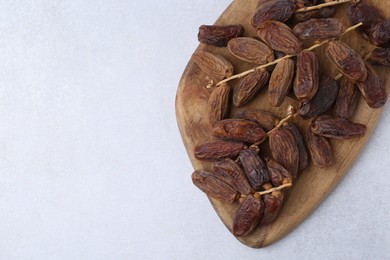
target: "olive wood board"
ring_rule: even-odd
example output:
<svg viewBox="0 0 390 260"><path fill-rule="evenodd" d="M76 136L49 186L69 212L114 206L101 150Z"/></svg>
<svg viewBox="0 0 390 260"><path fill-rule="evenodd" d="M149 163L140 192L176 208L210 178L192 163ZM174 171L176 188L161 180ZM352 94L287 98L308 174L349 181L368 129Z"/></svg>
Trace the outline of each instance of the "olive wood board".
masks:
<svg viewBox="0 0 390 260"><path fill-rule="evenodd" d="M383 108L374 110L368 107L362 97L352 121L367 125L366 134L361 138L346 140L331 140L335 162L334 166L324 169L316 168L311 162L309 167L302 171L292 187L279 215L273 223L266 226L259 227L250 235L236 238L245 245L256 248L265 247L279 240L291 231L306 218L319 205L341 180L368 140L381 115ZM185 147L194 169L210 170L211 163L198 160L194 157L193 151L195 146L202 142L214 139L211 135L211 128L207 116L207 103L211 90L206 88L208 81L206 76L194 62L190 59L179 83L176 98L176 115L179 128ZM245 32L244 36L252 37L256 36L256 29L250 25L249 18L258 4L258 0L234 0L214 24L222 25L233 24L240 24L244 26ZM285 117L287 108L290 104L297 107L297 101L288 96L279 108L272 107L268 102L267 89L265 86L254 100L244 107L238 109L231 106L229 116L233 116L242 111L249 109L260 109L269 111L277 115L281 118ZM232 231L233 218L239 206L238 202L231 205L209 198L210 202L221 219L230 232ZM341 40L349 45L364 58L374 46L370 45L368 41L361 37L355 30L345 35ZM203 50L222 55L233 64L236 74L251 68L253 65L240 61L231 55L226 48L221 48L200 44L196 50ZM320 72L333 77L339 74L335 68L328 60L325 55L325 45L314 50L319 60ZM376 66L374 68L385 84L388 92L390 88L390 69ZM390 1L386 0L376 1L368 1L382 11L387 19L390 15ZM336 12L334 16L341 19L346 28L350 26L345 14L346 3L336 6ZM291 121L296 123L304 135L310 121L304 120L298 116ZM237 80L228 83L233 87L237 84ZM259 148L266 150L267 142ZM188 173L188 181L191 181L191 173ZM194 41L198 37L194 35Z"/></svg>

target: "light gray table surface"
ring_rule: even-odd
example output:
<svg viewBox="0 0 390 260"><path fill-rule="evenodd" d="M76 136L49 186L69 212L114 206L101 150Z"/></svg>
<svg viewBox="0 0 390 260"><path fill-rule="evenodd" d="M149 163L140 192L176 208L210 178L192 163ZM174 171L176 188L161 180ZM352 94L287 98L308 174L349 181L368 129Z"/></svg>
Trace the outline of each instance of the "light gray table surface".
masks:
<svg viewBox="0 0 390 260"><path fill-rule="evenodd" d="M346 176L334 191L308 219L281 241L264 249L251 249L241 244L226 230L204 195L193 186L190 177L193 170L183 146L176 122L174 106L177 84L188 60L198 43L196 37L199 25L212 23L229 4L228 0L107 1L51 1L47 0L27 1L4 1L0 3L0 259L352 259L384 259L390 255L390 135L390 109L387 103L381 120L370 141Z"/></svg>

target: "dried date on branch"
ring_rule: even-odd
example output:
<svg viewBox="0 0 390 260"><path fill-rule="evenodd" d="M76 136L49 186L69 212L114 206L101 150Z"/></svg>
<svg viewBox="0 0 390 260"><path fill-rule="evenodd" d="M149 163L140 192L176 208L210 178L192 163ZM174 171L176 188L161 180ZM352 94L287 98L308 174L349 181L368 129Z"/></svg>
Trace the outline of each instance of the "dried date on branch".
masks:
<svg viewBox="0 0 390 260"><path fill-rule="evenodd" d="M386 19L388 20L383 20L372 26L370 30L370 41L373 45L380 46L385 44L389 42L390 40L390 19Z"/></svg>
<svg viewBox="0 0 390 260"><path fill-rule="evenodd" d="M225 158L233 158L233 159L237 158L241 150L248 147L242 142L225 141L221 140L216 140L214 141L207 141L197 145L194 149L194 153L195 157L199 160L213 161Z"/></svg>
<svg viewBox="0 0 390 260"><path fill-rule="evenodd" d="M271 48L267 45L255 39L248 37L238 37L240 38L235 38L229 41L228 46L227 44L229 50L232 55L241 60L254 64L260 65L268 63L274 61L274 54Z"/></svg>
<svg viewBox="0 0 390 260"><path fill-rule="evenodd" d="M321 115L330 109L335 101L339 90L339 86L337 81L328 76L324 75L321 78L318 91L312 100L308 101L304 101L299 103L299 112L301 116L305 119L316 117Z"/></svg>
<svg viewBox="0 0 390 260"><path fill-rule="evenodd" d="M274 115L270 112L261 110L251 109L253 110L246 110L236 115L235 118L239 118L248 120L256 123L261 126L264 130L269 131L273 129L279 122L279 118Z"/></svg>
<svg viewBox="0 0 390 260"><path fill-rule="evenodd" d="M363 82L357 82L357 85L361 93L368 105L372 108L380 108L386 103L388 95L382 80L379 77L376 73L373 68L368 65L367 66L368 73L367 79Z"/></svg>
<svg viewBox="0 0 390 260"><path fill-rule="evenodd" d="M218 122L213 126L212 131L212 135L215 137L230 140L241 141L249 143L259 143L266 139L267 135L263 128L254 122L242 119L226 119Z"/></svg>
<svg viewBox="0 0 390 260"><path fill-rule="evenodd" d="M206 194L206 195L219 200L223 202L229 203L233 203L236 198L237 198L238 194L236 190L228 184L222 180L212 173L201 170L195 170L192 175L192 180L195 186L196 186Z"/></svg>
<svg viewBox="0 0 390 260"><path fill-rule="evenodd" d="M320 116L316 120L312 122L311 126L311 130L313 133L324 137L336 139L349 139L364 136L366 128L363 124L356 123L344 118L333 118L329 116Z"/></svg>
<svg viewBox="0 0 390 260"><path fill-rule="evenodd" d="M264 205L261 199L256 198L252 195L248 195L245 199L236 213L233 223L233 234L236 236L245 236L250 234L255 229L259 222L263 214L264 210Z"/></svg>
<svg viewBox="0 0 390 260"><path fill-rule="evenodd" d="M231 159L225 159L213 163L212 167L212 171L221 175L226 176L226 178L230 179L229 184L233 187L240 193L246 195L250 194L253 190L246 177L244 172L241 168L236 162Z"/></svg>
<svg viewBox="0 0 390 260"><path fill-rule="evenodd" d="M291 131L287 129L282 127L273 131L269 133L269 144L273 159L279 163L291 173L294 179L296 179L298 173L299 159L299 151L297 143L294 136Z"/></svg>
<svg viewBox="0 0 390 260"><path fill-rule="evenodd" d="M283 102L285 98L289 92L291 88L294 75L294 61L291 59L283 59L276 65L271 75L270 82L269 80L268 95L269 101L272 106L279 107Z"/></svg>
<svg viewBox="0 0 390 260"><path fill-rule="evenodd" d="M370 54L369 59L369 60L372 64L376 65L380 65L390 67L390 48L374 48Z"/></svg>
<svg viewBox="0 0 390 260"><path fill-rule="evenodd" d="M301 40L306 40L317 41L322 40L339 37L343 33L345 29L342 23L339 19L335 18L325 18L321 19L311 19L305 22L300 23L294 26L293 31Z"/></svg>
<svg viewBox="0 0 390 260"><path fill-rule="evenodd" d="M303 170L304 169L308 166L309 162L309 158L306 146L304 140L303 136L301 134L299 129L295 124L291 122L286 122L283 127L289 130L294 136L298 147L299 155L299 168L298 166L299 171Z"/></svg>
<svg viewBox="0 0 390 260"><path fill-rule="evenodd" d="M233 98L233 102L236 107L241 107L247 105L258 93L267 83L270 76L269 75L268 71L264 70L257 70L247 75L239 81L238 85L234 89Z"/></svg>
<svg viewBox="0 0 390 260"><path fill-rule="evenodd" d="M194 62L198 65L200 69L206 73L209 77L218 81L231 76L233 75L233 66L223 57L219 55L213 54L209 52L202 51L198 51L193 54L193 58Z"/></svg>
<svg viewBox="0 0 390 260"><path fill-rule="evenodd" d="M337 116L348 119L352 117L359 103L360 97L361 96L359 91L355 84L354 85L349 79L345 77L341 79L340 84L340 88L336 101L335 108L335 112Z"/></svg>
<svg viewBox="0 0 390 260"><path fill-rule="evenodd" d="M283 203L283 199L284 197L282 192L281 191L277 191L270 194L266 194L262 196L262 199L264 203L264 211L263 216L260 222L260 225L267 225L273 222L277 217L282 207Z"/></svg>
<svg viewBox="0 0 390 260"><path fill-rule="evenodd" d="M211 45L219 47L224 47L227 45L228 41L234 38L243 36L244 31L243 26L239 25L204 25L200 26L198 36L198 41L207 45Z"/></svg>
<svg viewBox="0 0 390 260"><path fill-rule="evenodd" d="M314 52L308 50L304 50L298 55L296 69L296 74L294 82L294 93L298 100L299 101L307 100L311 100L317 92L319 84L319 67L317 58Z"/></svg>
<svg viewBox="0 0 390 260"><path fill-rule="evenodd" d="M334 15L334 14L336 10L334 6L330 6L328 7L324 7L320 9L315 10L311 10L306 12L295 13L293 17L294 24L295 23L300 23L308 20L314 18L320 19L321 18L328 18Z"/></svg>
<svg viewBox="0 0 390 260"><path fill-rule="evenodd" d="M261 189L263 184L269 182L270 178L267 166L264 160L252 149L247 149L240 152L239 159L244 169L244 171L252 187L257 190Z"/></svg>
<svg viewBox="0 0 390 260"><path fill-rule="evenodd" d="M270 0L259 6L254 13L251 18L251 23L255 28L259 28L262 22L270 20L280 21L282 22L286 21L293 15L297 8L295 5L287 0Z"/></svg>
<svg viewBox="0 0 390 260"><path fill-rule="evenodd" d="M367 70L364 62L358 53L355 52L352 48L338 40L334 40L329 43L326 49L326 54L328 58L336 67L341 73L352 80L359 81L365 81L367 77Z"/></svg>
<svg viewBox="0 0 390 260"><path fill-rule="evenodd" d="M213 89L208 101L208 105L209 121L211 125L213 125L217 122L223 119L228 115L229 107L230 86L226 84L222 84L221 86Z"/></svg>
<svg viewBox="0 0 390 260"><path fill-rule="evenodd" d="M348 4L347 9L347 16L349 20L352 25L357 24L361 22L363 23L357 30L367 39L369 38L371 27L376 24L380 21L384 19L384 18L380 11L373 6L365 2L361 1L360 3L356 4Z"/></svg>
<svg viewBox="0 0 390 260"><path fill-rule="evenodd" d="M334 164L333 157L332 148L330 143L328 139L324 137L316 135L309 129L307 132L307 141L310 154L314 165L321 168L325 168L330 166Z"/></svg>
<svg viewBox="0 0 390 260"><path fill-rule="evenodd" d="M293 32L287 25L277 21L265 21L259 25L257 33L260 38L266 43L274 50L282 52L288 54L296 54L300 52L302 48L301 47L302 44L299 39L295 36Z"/></svg>
<svg viewBox="0 0 390 260"><path fill-rule="evenodd" d="M273 186L277 187L283 185L284 183L285 182L292 183L292 176L284 167L274 160L270 159L271 160L267 160L267 165L269 172L270 178Z"/></svg>

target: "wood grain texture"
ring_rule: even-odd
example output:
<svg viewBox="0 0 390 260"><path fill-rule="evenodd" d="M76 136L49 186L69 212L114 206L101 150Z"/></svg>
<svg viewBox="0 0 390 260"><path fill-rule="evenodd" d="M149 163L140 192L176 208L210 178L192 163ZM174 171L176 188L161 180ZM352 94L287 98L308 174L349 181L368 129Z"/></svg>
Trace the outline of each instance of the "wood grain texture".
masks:
<svg viewBox="0 0 390 260"><path fill-rule="evenodd" d="M331 140L335 158L335 165L326 169L319 169L311 165L303 171L289 194L289 197L275 222L269 225L257 228L250 236L238 238L245 245L256 248L267 246L277 241L291 231L309 215L326 197L340 181L347 171L368 140L381 115L382 109L374 110L368 107L365 101L361 99L357 110L352 120L367 125L367 132L363 138L341 141ZM207 101L211 91L206 88L207 82L206 75L190 60L179 83L176 99L176 114L178 124L185 147L194 169L201 169L210 170L210 163L197 160L194 156L193 151L196 144L208 140L212 140L211 134L211 127L208 122L207 113ZM250 26L249 18L256 6L259 0L234 0L231 4L216 22L216 24L242 24L245 28L245 36L252 37L256 35L256 30ZM297 102L288 96L280 108L274 108L270 106L265 87L256 99L243 108L237 109L233 107L230 111L230 117L246 109L262 109L270 111L279 116L284 118L287 107L290 103L297 107ZM209 198L212 205L227 228L231 231L234 216L239 204L228 205L213 199ZM223 55L232 63L235 69L235 74L251 68L250 64L240 61L229 53L227 48L219 48L200 44L197 50L204 50ZM341 39L353 48L364 58L373 47L356 32L351 32ZM335 76L339 74L325 56L325 45L315 50L320 62L320 71L330 76ZM386 0L376 1L366 1L371 2L384 13L385 17L390 17L390 1ZM390 82L389 69L375 66L375 69L384 81L388 92L390 89ZM334 17L339 17L347 27L351 26L345 16L345 4L337 6L337 11ZM298 117L293 120L301 129L307 129L309 121L305 121ZM237 80L229 83L233 86L237 84ZM191 181L191 173L188 173L188 181Z"/></svg>

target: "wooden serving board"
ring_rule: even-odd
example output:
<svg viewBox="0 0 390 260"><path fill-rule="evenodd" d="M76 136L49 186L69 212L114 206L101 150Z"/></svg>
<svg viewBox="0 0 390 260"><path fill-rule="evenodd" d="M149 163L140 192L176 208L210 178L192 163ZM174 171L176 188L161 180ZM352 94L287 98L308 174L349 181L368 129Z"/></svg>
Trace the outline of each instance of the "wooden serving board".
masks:
<svg viewBox="0 0 390 260"><path fill-rule="evenodd" d="M288 198L275 222L269 225L257 228L251 235L237 238L245 245L256 248L264 247L273 243L280 239L292 230L308 216L326 197L341 180L369 138L380 117L383 108L375 110L368 107L362 98L352 120L367 125L367 130L365 136L357 139L336 141L332 140L335 162L334 166L326 169L315 168L312 164L302 172L292 188ZM205 88L208 82L205 75L192 60L190 60L181 78L177 92L176 101L176 114L178 124L185 147L194 169L201 169L210 170L210 163L197 160L194 156L193 151L195 146L203 141L212 140L211 133L211 127L208 122L207 113L207 103L211 90ZM242 24L246 30L244 36L256 37L256 30L250 25L249 18L257 6L258 0L234 0L215 23L220 25L233 24ZM261 109L270 111L282 118L286 116L287 106L291 104L297 107L297 102L288 96L280 108L271 107L268 101L267 91L265 87L254 101L245 107L239 109L231 107L230 116L247 109ZM231 231L234 216L239 204L228 205L217 200L209 198L212 205L227 228ZM354 30L341 39L364 57L374 48ZM227 48L219 48L200 44L197 50L204 50L222 55L234 65L235 74L251 68L250 64L240 61L229 54ZM326 58L324 53L326 45L315 50L320 62L320 72L333 77L339 74ZM390 17L390 0L372 0L373 5L382 11L386 17ZM375 70L384 81L388 91L390 90L390 70L383 67L374 66ZM345 15L346 4L338 5L335 17L340 18L346 27L351 26ZM293 121L305 132L310 121L304 121L298 116ZM237 81L231 81L230 83L233 88ZM191 173L188 173L188 181L190 181ZM261 149L267 150L264 144Z"/></svg>

